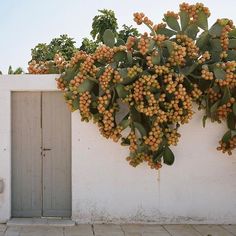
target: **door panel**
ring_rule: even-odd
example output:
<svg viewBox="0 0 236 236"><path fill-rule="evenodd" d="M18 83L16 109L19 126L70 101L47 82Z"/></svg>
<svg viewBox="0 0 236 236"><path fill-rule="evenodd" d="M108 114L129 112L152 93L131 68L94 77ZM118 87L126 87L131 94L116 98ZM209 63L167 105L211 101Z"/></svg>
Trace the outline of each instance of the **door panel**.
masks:
<svg viewBox="0 0 236 236"><path fill-rule="evenodd" d="M41 144L41 108L40 103L41 97L40 92L35 93L27 92L13 92L12 95L12 191L12 217L34 217L41 216L42 208L42 181Z"/></svg>
<svg viewBox="0 0 236 236"><path fill-rule="evenodd" d="M62 216L67 217L71 216L71 120L71 114L64 101L62 94L58 92L42 92L42 107L43 147L51 150L45 150L43 153L43 216Z"/></svg>
<svg viewBox="0 0 236 236"><path fill-rule="evenodd" d="M71 120L71 114L64 101L62 93L58 92L13 92L12 95L12 217L39 217L44 216L67 217L71 217Z"/></svg>

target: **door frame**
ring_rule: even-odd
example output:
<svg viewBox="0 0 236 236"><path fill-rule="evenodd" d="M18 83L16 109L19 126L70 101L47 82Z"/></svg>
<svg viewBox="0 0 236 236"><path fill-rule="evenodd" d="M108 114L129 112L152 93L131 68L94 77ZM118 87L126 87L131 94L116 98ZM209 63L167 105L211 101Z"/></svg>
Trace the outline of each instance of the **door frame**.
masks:
<svg viewBox="0 0 236 236"><path fill-rule="evenodd" d="M24 75L1 75L0 78L0 130L1 134L0 150L1 164L0 168L1 172L1 176L4 186L3 193L0 193L0 197L2 197L3 201L0 214L0 222L6 222L12 218L12 185L11 176L12 168L11 163L12 159L11 152L11 101L11 93L20 91L23 92L53 92L60 91L57 87L55 79L61 76L56 74L40 75L34 75L26 74ZM71 210L71 219L73 219L73 177L73 149L72 151L73 143L72 129L73 125L73 117L71 114Z"/></svg>
<svg viewBox="0 0 236 236"><path fill-rule="evenodd" d="M28 95L33 96L31 98L35 97L39 103L37 108L36 108L40 114L39 117L40 126L39 127L38 126L40 138L39 136L40 141L41 142L37 144L41 147L41 154L37 154L35 155L40 155L40 159L41 160L37 159L41 164L40 172L41 174L41 178L40 176L41 182L40 194L41 210L41 216L37 216L40 218L46 218L48 217L44 215L45 210L44 205L44 201L47 201L44 197L44 187L46 183L43 181L45 178L44 171L45 171L43 162L47 160L44 157L46 153L42 149L42 147L45 147L43 143L47 141L43 139L44 135L44 130L46 133L47 129L43 129L44 120L45 115L44 112L45 108L43 104L47 101L46 99L48 95L49 94L53 95L54 99L55 99L54 95L56 95L56 98L60 98L60 102L56 99L57 105L61 104L61 99L63 103L63 95L61 91L11 91L11 101L13 101L13 94L19 93L23 94L23 96L27 94L28 92ZM71 190L69 191L70 197L66 199L68 199L70 207L69 208L70 216L61 216L63 215L53 216L54 217L67 218L71 218L71 205L72 199L71 194L72 196L71 189L72 184L71 177L71 152L72 154L71 145L71 114L68 109L68 111L66 111L66 117L68 113L69 118L67 121L69 122L68 126L70 134L68 137L68 143L67 147L69 152L67 157L66 158L66 159L69 163L68 171L70 171L70 175L67 177L71 178L66 180L71 182L67 184L71 185L70 186L69 189ZM12 197L13 199L14 193L14 187L17 185L13 185L13 181L12 180L11 189ZM63 107L62 109L65 110L67 109L66 104L62 103ZM13 107L14 108L13 102L11 108L12 113L14 113ZM11 117L11 125L14 125L13 121L13 117ZM48 117L51 117L50 112L50 110L48 110ZM14 152L14 145L12 148L11 152ZM11 178L14 174L13 171L13 166L12 168L12 174ZM13 154L11 158L12 164L13 162ZM23 109L23 114L24 112L24 103L22 107ZM13 140L11 138L11 144L13 145ZM13 206L14 202L14 201L10 202ZM44 97L44 93L46 97L45 99ZM13 216L13 212L12 210L12 214Z"/></svg>

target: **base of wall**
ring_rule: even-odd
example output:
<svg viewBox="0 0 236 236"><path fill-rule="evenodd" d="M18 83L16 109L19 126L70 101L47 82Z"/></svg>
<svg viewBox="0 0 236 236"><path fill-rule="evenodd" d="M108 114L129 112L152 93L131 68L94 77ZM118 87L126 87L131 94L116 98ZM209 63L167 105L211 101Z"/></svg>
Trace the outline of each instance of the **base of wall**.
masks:
<svg viewBox="0 0 236 236"><path fill-rule="evenodd" d="M12 218L7 222L7 226L56 226L60 227L73 226L75 225L75 222L69 219L59 219L41 218Z"/></svg>
<svg viewBox="0 0 236 236"><path fill-rule="evenodd" d="M179 216L177 217L171 217L173 218L164 217L154 220L137 220L126 218L128 219L121 219L117 218L109 219L103 220L105 219L96 219L92 220L80 219L73 219L73 222L74 220L76 224L152 224L150 225L155 224L161 225L166 224L197 224L201 225L206 224L213 224L211 225L218 224L236 224L236 218L232 220L232 218L227 219L225 218L220 219L218 218L213 219L197 218L199 217L194 218L188 217Z"/></svg>

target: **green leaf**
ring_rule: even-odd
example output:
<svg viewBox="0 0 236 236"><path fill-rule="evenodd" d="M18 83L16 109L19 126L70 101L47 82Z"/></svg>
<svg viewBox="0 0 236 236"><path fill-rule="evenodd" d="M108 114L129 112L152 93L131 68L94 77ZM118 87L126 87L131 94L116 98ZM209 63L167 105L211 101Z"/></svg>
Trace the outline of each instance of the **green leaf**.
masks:
<svg viewBox="0 0 236 236"><path fill-rule="evenodd" d="M59 73L59 70L58 69L53 62L50 62L48 66L48 74L55 74Z"/></svg>
<svg viewBox="0 0 236 236"><path fill-rule="evenodd" d="M210 28L209 33L212 37L220 37L221 35L221 31L222 33L223 26L221 25L217 22Z"/></svg>
<svg viewBox="0 0 236 236"><path fill-rule="evenodd" d="M131 106L130 109L131 120L134 122L139 122L140 124L141 120L141 116L140 112L138 112L134 106Z"/></svg>
<svg viewBox="0 0 236 236"><path fill-rule="evenodd" d="M215 77L216 77L216 79L220 80L224 80L226 75L226 73L223 69L216 66L214 66L214 69L213 69Z"/></svg>
<svg viewBox="0 0 236 236"><path fill-rule="evenodd" d="M130 119L128 118L124 119L119 123L119 127L120 126L124 129L128 127L130 123Z"/></svg>
<svg viewBox="0 0 236 236"><path fill-rule="evenodd" d="M208 20L207 13L206 15L203 11L199 11L198 14L197 25L204 30L207 30L208 28Z"/></svg>
<svg viewBox="0 0 236 236"><path fill-rule="evenodd" d="M228 57L227 55L226 60L232 61L230 60L235 60L236 56L236 50L228 50L227 53Z"/></svg>
<svg viewBox="0 0 236 236"><path fill-rule="evenodd" d="M116 46L118 46L125 45L125 41L123 39L119 38L117 40Z"/></svg>
<svg viewBox="0 0 236 236"><path fill-rule="evenodd" d="M213 51L220 51L221 53L222 49L220 39L212 39L210 40L210 44L211 46Z"/></svg>
<svg viewBox="0 0 236 236"><path fill-rule="evenodd" d="M109 62L109 66L114 69L117 69L118 65L118 62L114 61L110 63Z"/></svg>
<svg viewBox="0 0 236 236"><path fill-rule="evenodd" d="M175 158L173 153L171 149L167 146L166 146L164 150L163 157L164 163L168 165L172 165L174 162Z"/></svg>
<svg viewBox="0 0 236 236"><path fill-rule="evenodd" d="M117 84L115 88L119 97L120 98L124 98L129 94L127 90L125 90L125 86L121 84L118 84L118 86Z"/></svg>
<svg viewBox="0 0 236 236"><path fill-rule="evenodd" d="M131 77L133 78L127 77L123 79L124 80L119 83L125 85L131 84L138 78L136 77Z"/></svg>
<svg viewBox="0 0 236 236"><path fill-rule="evenodd" d="M234 30L231 30L228 34L229 37L233 37L236 38L236 29L232 29Z"/></svg>
<svg viewBox="0 0 236 236"><path fill-rule="evenodd" d="M193 63L191 66L187 66L180 69L180 73L185 74L183 75L187 76L193 72L197 67L199 65L197 63Z"/></svg>
<svg viewBox="0 0 236 236"><path fill-rule="evenodd" d="M82 84L78 87L78 92L81 93L88 91L91 91L95 84L93 81L87 79L85 80L84 80Z"/></svg>
<svg viewBox="0 0 236 236"><path fill-rule="evenodd" d="M76 73L76 69L74 68L69 68L66 70L67 71L63 73L62 76L63 79L69 82L70 81L75 77Z"/></svg>
<svg viewBox="0 0 236 236"><path fill-rule="evenodd" d="M207 31L205 32L203 32L197 40L196 45L201 49L205 47L206 47L207 44L209 40L209 35Z"/></svg>
<svg viewBox="0 0 236 236"><path fill-rule="evenodd" d="M96 78L98 78L104 73L105 69L105 67L101 67L97 73L96 74Z"/></svg>
<svg viewBox="0 0 236 236"><path fill-rule="evenodd" d="M231 133L230 130L226 132L222 138L222 140L224 143L228 143L228 141L229 141L231 137Z"/></svg>
<svg viewBox="0 0 236 236"><path fill-rule="evenodd" d="M114 61L118 63L121 62L125 62L127 59L127 55L125 51L119 51L115 53L114 56Z"/></svg>
<svg viewBox="0 0 236 236"><path fill-rule="evenodd" d="M98 102L94 101L92 101L91 106L91 108L97 108L98 104ZM98 115L100 113L95 112L94 115L97 114Z"/></svg>
<svg viewBox="0 0 236 236"><path fill-rule="evenodd" d="M160 62L161 58L159 53L156 55L152 55L151 58L153 64L156 65L160 64Z"/></svg>
<svg viewBox="0 0 236 236"><path fill-rule="evenodd" d="M109 29L105 30L105 31L103 35L103 40L104 44L110 47L114 47L115 43L115 37L113 32Z"/></svg>
<svg viewBox="0 0 236 236"><path fill-rule="evenodd" d="M98 84L99 83L97 79L93 77L89 77L88 75L87 79L92 81Z"/></svg>
<svg viewBox="0 0 236 236"><path fill-rule="evenodd" d="M227 124L228 128L232 130L236 128L235 126L236 122L236 118L232 112L228 114L227 119Z"/></svg>
<svg viewBox="0 0 236 236"><path fill-rule="evenodd" d="M148 50L149 52L152 51L156 43L152 38L149 42Z"/></svg>
<svg viewBox="0 0 236 236"><path fill-rule="evenodd" d="M187 35L189 37L195 40L197 35L199 31L199 30L197 26L198 25L192 24L190 25L186 28L185 32Z"/></svg>
<svg viewBox="0 0 236 236"><path fill-rule="evenodd" d="M171 16L167 16L166 15L165 20L168 26L172 29L176 31L180 31L180 27L178 21L175 17Z"/></svg>
<svg viewBox="0 0 236 236"><path fill-rule="evenodd" d="M157 30L156 33L158 34L162 34L166 36L171 37L174 35L176 35L176 32L172 30L165 28L161 28Z"/></svg>
<svg viewBox="0 0 236 236"><path fill-rule="evenodd" d="M120 84L127 85L131 83L137 79L137 77L133 77L133 78L128 77L128 75L127 68L121 68L120 70L119 68L119 73L123 79L122 83L121 81Z"/></svg>
<svg viewBox="0 0 236 236"><path fill-rule="evenodd" d="M213 116L214 115L218 108L220 104L220 100L216 101L210 108L210 112Z"/></svg>
<svg viewBox="0 0 236 236"><path fill-rule="evenodd" d="M229 19L225 18L221 18L223 19L220 19L220 23L222 26L226 26L229 22Z"/></svg>
<svg viewBox="0 0 236 236"><path fill-rule="evenodd" d="M129 146L130 144L130 140L127 138L122 138L121 145L122 146Z"/></svg>
<svg viewBox="0 0 236 236"><path fill-rule="evenodd" d="M227 86L224 90L224 92L223 96L221 100L221 103L220 104L222 105L228 102L231 97L230 91L228 87Z"/></svg>
<svg viewBox="0 0 236 236"><path fill-rule="evenodd" d="M230 39L229 42L229 48L232 49L236 49L236 39ZM236 58L235 57L235 59L236 59Z"/></svg>
<svg viewBox="0 0 236 236"><path fill-rule="evenodd" d="M76 100L73 100L72 105L73 111L74 111L79 109L79 103L78 99L74 99Z"/></svg>
<svg viewBox="0 0 236 236"><path fill-rule="evenodd" d="M220 87L219 86L215 84L212 88L216 93L219 93L220 91Z"/></svg>
<svg viewBox="0 0 236 236"><path fill-rule="evenodd" d="M236 116L236 103L234 103L232 108L233 110L234 115Z"/></svg>
<svg viewBox="0 0 236 236"><path fill-rule="evenodd" d="M186 11L182 11L179 13L180 17L181 27L182 31L186 31L185 30L187 27L189 23L190 19L189 15Z"/></svg>
<svg viewBox="0 0 236 236"><path fill-rule="evenodd" d="M162 157L164 153L163 151L163 147L159 148L156 152L153 153L153 157L154 161L159 161L160 162Z"/></svg>
<svg viewBox="0 0 236 236"><path fill-rule="evenodd" d="M134 123L135 128L137 128L141 136L143 137L147 135L147 133L144 127L141 123L135 122Z"/></svg>
<svg viewBox="0 0 236 236"><path fill-rule="evenodd" d="M127 72L128 74L127 68L122 68L117 70L119 70L119 73L123 79L127 77Z"/></svg>
<svg viewBox="0 0 236 236"><path fill-rule="evenodd" d="M127 53L127 58L129 65L132 65L133 61L132 53L129 51Z"/></svg>
<svg viewBox="0 0 236 236"><path fill-rule="evenodd" d="M168 40L164 42L164 43L167 48L170 55L172 54L170 53L172 53L174 48L173 43L174 42Z"/></svg>
<svg viewBox="0 0 236 236"><path fill-rule="evenodd" d="M211 51L211 62L214 63L218 63L221 59L221 52L219 51Z"/></svg>

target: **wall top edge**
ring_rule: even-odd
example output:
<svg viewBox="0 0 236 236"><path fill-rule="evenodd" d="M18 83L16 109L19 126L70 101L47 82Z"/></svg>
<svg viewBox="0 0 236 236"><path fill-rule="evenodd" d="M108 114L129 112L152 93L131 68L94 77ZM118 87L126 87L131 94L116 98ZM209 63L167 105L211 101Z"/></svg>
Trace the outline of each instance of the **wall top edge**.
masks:
<svg viewBox="0 0 236 236"><path fill-rule="evenodd" d="M46 91L53 90L58 91L57 86L56 80L54 80L60 76L61 75L56 74L52 74L36 75L26 74L28 75L1 75L0 78L0 91Z"/></svg>
<svg viewBox="0 0 236 236"><path fill-rule="evenodd" d="M56 78L60 76L60 74L22 74L18 75L0 75L0 82L1 80L2 79L28 79L43 78Z"/></svg>

